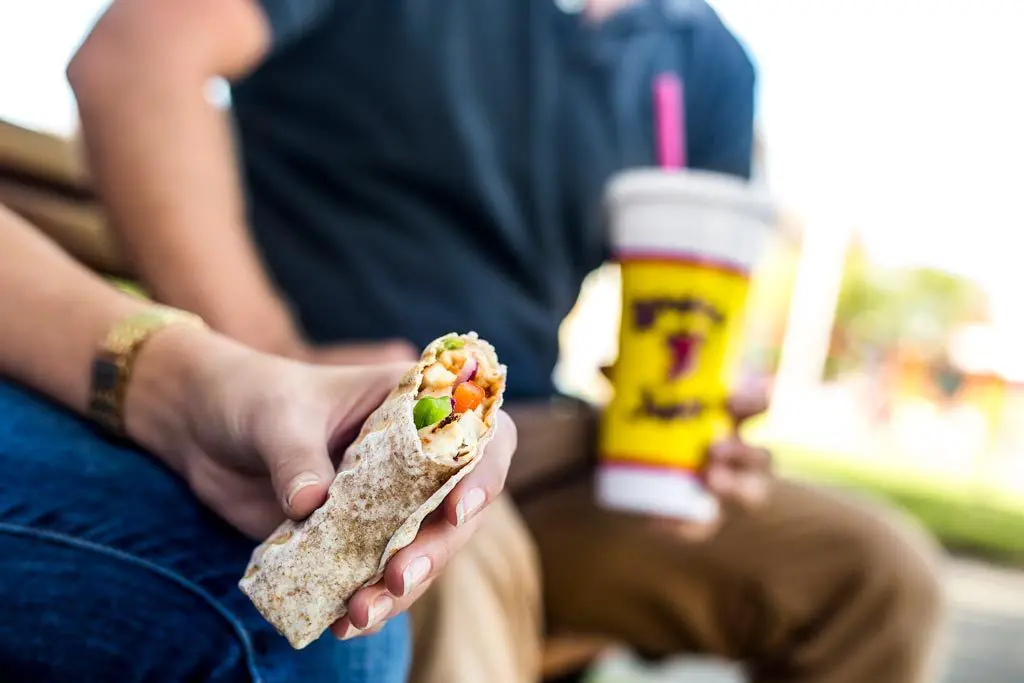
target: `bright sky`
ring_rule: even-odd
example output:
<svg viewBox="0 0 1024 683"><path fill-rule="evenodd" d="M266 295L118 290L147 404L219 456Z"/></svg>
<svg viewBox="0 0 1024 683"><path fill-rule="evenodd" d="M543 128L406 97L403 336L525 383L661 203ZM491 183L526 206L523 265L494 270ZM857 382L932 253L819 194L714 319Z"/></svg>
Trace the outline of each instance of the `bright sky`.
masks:
<svg viewBox="0 0 1024 683"><path fill-rule="evenodd" d="M1018 298L1024 284L1019 247L1024 233L1024 50L1024 1L1010 0L712 0L744 41L760 66L761 90L760 113L768 148L769 180L775 193L792 208L831 221L847 220L861 232L874 255L887 261L932 264L968 274L990 290L994 317L1005 325L1024 322Z"/></svg>
<svg viewBox="0 0 1024 683"><path fill-rule="evenodd" d="M1024 283L1016 252L1008 246L1024 232L1024 101L1021 68L1024 63L1024 1L1008 0L712 0L754 54L760 70L760 115L768 152L768 180L785 205L798 212L858 227L877 256L889 261L930 263L970 274L996 290L1016 294ZM0 2L0 117L66 134L74 123L72 99L63 78L63 68L81 35L106 0L32 0L28 2Z"/></svg>

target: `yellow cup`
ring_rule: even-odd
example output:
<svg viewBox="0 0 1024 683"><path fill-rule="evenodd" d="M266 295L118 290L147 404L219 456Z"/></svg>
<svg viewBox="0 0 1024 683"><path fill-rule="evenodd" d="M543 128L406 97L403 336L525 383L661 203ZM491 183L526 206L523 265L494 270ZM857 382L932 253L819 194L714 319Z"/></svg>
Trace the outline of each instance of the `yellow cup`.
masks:
<svg viewBox="0 0 1024 683"><path fill-rule="evenodd" d="M749 274L761 252L774 218L769 199L747 184L728 176L705 172L640 169L619 174L609 185L607 199L612 243L622 274L622 313L619 357L612 372L615 394L602 419L597 490L600 503L614 509L709 522L718 515L718 503L701 485L698 474L709 441L729 428L725 404L739 357L744 306L749 286Z"/></svg>

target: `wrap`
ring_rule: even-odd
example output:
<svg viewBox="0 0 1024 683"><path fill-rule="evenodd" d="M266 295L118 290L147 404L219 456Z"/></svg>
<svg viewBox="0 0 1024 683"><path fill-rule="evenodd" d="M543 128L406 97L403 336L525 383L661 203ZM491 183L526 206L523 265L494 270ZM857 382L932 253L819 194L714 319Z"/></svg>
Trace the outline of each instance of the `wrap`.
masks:
<svg viewBox="0 0 1024 683"><path fill-rule="evenodd" d="M494 433L505 384L506 368L499 364L493 347L471 333L464 335L449 334L434 341L425 350L418 364L409 371L376 411L368 417L355 441L348 448L325 503L303 522L286 521L254 553L239 586L261 613L297 649L304 648L347 612L347 600L360 588L377 582L393 555L413 541L424 518L438 506L459 481L471 471ZM443 418L418 430L413 420L424 421L423 408L435 405L452 412Z"/></svg>

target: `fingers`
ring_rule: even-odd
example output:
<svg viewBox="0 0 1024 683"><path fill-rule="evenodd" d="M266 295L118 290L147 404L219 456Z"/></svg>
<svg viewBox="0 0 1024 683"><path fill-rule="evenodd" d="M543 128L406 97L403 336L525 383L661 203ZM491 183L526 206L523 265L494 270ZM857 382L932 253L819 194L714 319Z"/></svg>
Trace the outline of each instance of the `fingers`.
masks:
<svg viewBox="0 0 1024 683"><path fill-rule="evenodd" d="M332 450L361 425L368 414L377 407L409 368L409 364L403 362L352 368L309 368L308 373L301 376L303 394L298 393L290 403L279 407L274 415L269 415L256 427L260 433L257 441L270 473L274 490L285 514L294 519L303 519L324 502L336 471L330 456Z"/></svg>
<svg viewBox="0 0 1024 683"><path fill-rule="evenodd" d="M360 590L350 600L348 618L350 625L360 630L365 630L377 626L401 610L403 606L398 606L398 599L387 591L382 582L378 583Z"/></svg>
<svg viewBox="0 0 1024 683"><path fill-rule="evenodd" d="M381 631L387 624L387 619L373 627L362 630L352 626L347 616L334 623L330 628L333 635L340 640L349 640L353 638L370 636L375 635Z"/></svg>
<svg viewBox="0 0 1024 683"><path fill-rule="evenodd" d="M370 396L377 397L377 403L399 384L403 377L413 366L414 362L403 360L363 366L348 369L345 384L355 383L356 386L346 386L350 390L355 389L355 395Z"/></svg>
<svg viewBox="0 0 1024 683"><path fill-rule="evenodd" d="M329 405L327 430L329 452L335 453L341 450L355 437L367 416L377 408L410 369L412 363L402 361L383 364L354 367L342 367L316 370L317 376L328 378L320 385L322 399Z"/></svg>
<svg viewBox="0 0 1024 683"><path fill-rule="evenodd" d="M768 397L766 392L758 390L745 390L734 393L727 401L727 409L737 428L745 421L764 412L768 406Z"/></svg>
<svg viewBox="0 0 1024 683"><path fill-rule="evenodd" d="M348 602L348 615L331 628L337 637L347 638L374 632L386 619L409 608L472 536L479 523L478 513L501 493L517 442L516 428L508 416L499 410L494 437L485 450L475 468L450 494L440 510L425 521L413 542L398 552L387 565L383 579L376 584L360 590Z"/></svg>
<svg viewBox="0 0 1024 683"><path fill-rule="evenodd" d="M334 477L335 472L324 439L316 439L316 425L296 414L283 414L280 419L266 425L259 440L275 494L285 514L296 520L305 518L326 500L328 488Z"/></svg>
<svg viewBox="0 0 1024 683"><path fill-rule="evenodd" d="M477 514L503 490L505 481L517 443L517 433L515 425L509 416L503 411L498 411L494 437L486 448L474 470L461 481L446 499L443 506L445 516L453 526L463 525Z"/></svg>
<svg viewBox="0 0 1024 683"><path fill-rule="evenodd" d="M434 579L430 579L408 596L395 601L390 613L362 629L352 625L351 613L331 625L332 634L339 639L346 640L356 637L362 637L376 634L386 626L388 620L410 608L432 585ZM380 583L362 590L367 591L379 590Z"/></svg>
<svg viewBox="0 0 1024 683"><path fill-rule="evenodd" d="M350 637L376 628L391 616L407 609L472 535L478 525L477 514L501 493L517 442L516 427L506 413L499 411L494 436L474 469L447 497L441 509L424 523L412 544L402 550L389 562L383 579L375 585L360 590L349 601L347 616L331 628L338 637ZM320 448L295 446L295 436L303 430L286 429L266 436L272 482L286 513L295 518L302 518L323 503L334 474L326 442ZM353 415L370 412L384 395L378 392L381 384L389 391L409 366L404 364L335 371L336 391L346 390L339 409L333 411L335 423L329 431L336 433L350 423L362 423L362 416L353 422Z"/></svg>
<svg viewBox="0 0 1024 683"><path fill-rule="evenodd" d="M772 459L770 451L766 448L750 445L737 438L732 438L712 444L708 450L708 463L738 470L752 470L766 472L771 471Z"/></svg>
<svg viewBox="0 0 1024 683"><path fill-rule="evenodd" d="M348 602L348 620L351 625L361 631L371 628L383 620L408 609L421 594L425 588L445 567L451 559L468 541L477 527L477 520L470 521L458 528L452 526L442 517L435 517L430 523L423 526L412 544L398 552L387 565L384 576L381 581L356 593Z"/></svg>
<svg viewBox="0 0 1024 683"><path fill-rule="evenodd" d="M764 503L768 496L770 487L770 479L762 473L739 472L723 468L713 468L708 471L705 480L707 488L722 501L735 503L748 508L754 508Z"/></svg>
<svg viewBox="0 0 1024 683"><path fill-rule="evenodd" d="M475 517L466 521L461 527L454 527L444 517L438 516L428 523L423 525L414 542L397 553L388 564L383 579L385 586L395 596L405 596L411 594L421 585L437 576L460 549L466 544L478 527L479 518Z"/></svg>
<svg viewBox="0 0 1024 683"><path fill-rule="evenodd" d="M412 543L398 552L388 563L383 578L375 584L357 591L349 601L347 614L330 628L336 637L344 639L373 634L380 630L389 618L406 610L425 592L454 555L471 538L479 523L478 513L502 491L517 441L516 426L505 413L499 411L494 437L481 456L476 468L448 496L442 508L424 522Z"/></svg>
<svg viewBox="0 0 1024 683"><path fill-rule="evenodd" d="M318 454L304 452L293 455L283 455L280 466L272 469L272 481L283 511L292 519L302 520L325 502L329 486L334 474L334 470L326 453Z"/></svg>
<svg viewBox="0 0 1024 683"><path fill-rule="evenodd" d="M734 438L712 445L709 450L704 472L705 485L711 492L722 500L733 502L749 507L761 504L766 498L770 489L772 459L768 449L748 445L738 439Z"/></svg>

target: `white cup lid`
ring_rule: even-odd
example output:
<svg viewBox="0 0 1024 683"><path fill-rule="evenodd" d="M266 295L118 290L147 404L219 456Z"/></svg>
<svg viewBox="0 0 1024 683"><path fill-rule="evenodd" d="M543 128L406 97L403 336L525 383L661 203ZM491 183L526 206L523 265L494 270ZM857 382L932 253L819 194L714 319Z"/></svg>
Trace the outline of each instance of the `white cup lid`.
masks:
<svg viewBox="0 0 1024 683"><path fill-rule="evenodd" d="M735 176L701 170L681 169L640 168L625 171L614 176L608 186L606 198L611 207L636 202L678 203L689 205L705 205L720 208L728 207L735 211L745 213L768 224L775 223L775 207L767 193L761 188Z"/></svg>

